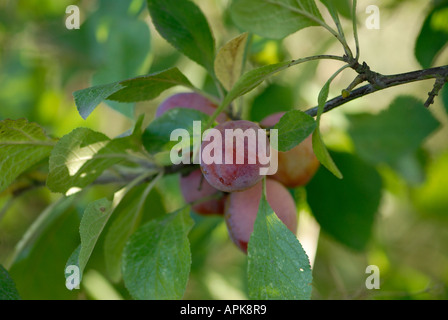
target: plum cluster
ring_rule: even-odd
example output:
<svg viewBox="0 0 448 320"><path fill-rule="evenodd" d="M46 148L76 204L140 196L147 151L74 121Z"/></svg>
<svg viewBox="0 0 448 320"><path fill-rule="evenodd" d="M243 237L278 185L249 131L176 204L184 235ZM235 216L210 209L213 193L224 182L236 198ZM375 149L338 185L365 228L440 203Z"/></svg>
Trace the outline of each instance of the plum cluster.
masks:
<svg viewBox="0 0 448 320"><path fill-rule="evenodd" d="M224 216L230 238L246 254L250 236L252 232L262 194L262 176L259 169L265 166L258 158L258 152L254 156L256 161L248 161L253 148L249 148L248 142L244 140L244 161L209 163L201 162L200 168L180 178L180 187L185 201L192 204L192 210L201 215L210 215L215 214ZM266 184L266 195L268 203L280 219L292 232L296 233L297 223L297 215L295 202L287 188L293 188L306 185L318 169L319 163L314 153L310 136L301 143L289 151L278 153L278 169L275 174L267 177ZM168 110L175 108L193 108L211 116L218 107L201 95L196 93L180 93L169 97L159 105L156 116L159 116ZM244 131L248 129L264 129L274 126L285 113L276 113L267 117L258 124L250 121L242 120L231 120L223 113L216 118L218 124L213 128L224 134L226 129L240 129ZM236 142L229 147L222 141L222 156L235 160L237 156ZM208 139L204 139L201 148L201 152L212 142ZM269 149L269 141L267 137L266 145Z"/></svg>

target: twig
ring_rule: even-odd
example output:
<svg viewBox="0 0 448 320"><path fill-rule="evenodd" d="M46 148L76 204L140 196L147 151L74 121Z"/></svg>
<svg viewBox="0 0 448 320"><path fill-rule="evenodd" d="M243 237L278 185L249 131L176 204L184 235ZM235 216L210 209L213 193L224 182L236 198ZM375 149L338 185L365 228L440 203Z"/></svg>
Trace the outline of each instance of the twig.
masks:
<svg viewBox="0 0 448 320"><path fill-rule="evenodd" d="M357 26L356 12L357 10L357 0L353 0L352 11L353 30L356 48L356 55L355 59L357 62L360 56L360 49L358 33Z"/></svg>
<svg viewBox="0 0 448 320"><path fill-rule="evenodd" d="M166 175L180 173L183 175L187 175L198 168L199 168L199 166L195 164L181 164L177 165L167 166L164 168L164 171Z"/></svg>
<svg viewBox="0 0 448 320"><path fill-rule="evenodd" d="M323 111L324 113L336 108L349 102L372 93L396 86L430 79L439 79L438 84L436 81L434 92L442 82L445 83L448 81L448 66L444 66L421 70L405 73L393 75L383 75L373 72L368 69L361 71L362 67L361 65L353 67L359 72L366 72L366 77L370 83L352 91L347 95L341 95L330 100L326 103ZM314 107L304 112L313 117L317 115L318 107Z"/></svg>
<svg viewBox="0 0 448 320"><path fill-rule="evenodd" d="M437 78L433 87L433 90L427 94L430 95L424 105L427 108L429 108L434 102L435 97L438 96L439 93L441 89L442 89L446 82L446 79L442 78Z"/></svg>

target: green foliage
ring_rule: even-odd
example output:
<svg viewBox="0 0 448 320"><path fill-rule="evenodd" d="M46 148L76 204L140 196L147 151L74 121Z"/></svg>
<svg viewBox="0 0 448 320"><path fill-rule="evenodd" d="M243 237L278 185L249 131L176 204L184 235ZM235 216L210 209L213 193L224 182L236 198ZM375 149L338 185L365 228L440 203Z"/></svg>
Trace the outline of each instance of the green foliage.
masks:
<svg viewBox="0 0 448 320"><path fill-rule="evenodd" d="M122 254L125 246L130 237L144 218L144 210L151 212L151 218L155 218L160 217L163 213L163 208L157 208L157 204L158 198L150 195L154 187L154 182L147 185L140 185L130 190L123 198L114 210L112 214L115 218L110 225L105 239L104 248L104 257L107 270L110 277L114 282L118 282L121 278L121 272Z"/></svg>
<svg viewBox="0 0 448 320"><path fill-rule="evenodd" d="M251 299L260 300L306 300L311 298L311 292L312 274L308 258L297 238L281 221L269 205L263 193L254 227L254 231L251 236L248 246L248 285L249 295Z"/></svg>
<svg viewBox="0 0 448 320"><path fill-rule="evenodd" d="M193 121L199 121L203 124L207 122L209 118L209 116L199 111L193 109L179 108L168 110L168 111L153 121L146 129L142 137L143 144L148 151L153 154L164 151L168 151L178 143L177 141L171 141L171 133L177 129L184 129L188 131L190 138L188 141L181 141L188 147L192 145L193 139ZM203 131L206 128L202 128ZM199 134L203 134L200 131Z"/></svg>
<svg viewBox="0 0 448 320"><path fill-rule="evenodd" d="M274 83L269 85L259 94L254 98L250 111L250 119L257 122L261 121L268 116L275 113L285 111L289 111L294 109L295 103L294 94L293 89L289 86Z"/></svg>
<svg viewBox="0 0 448 320"><path fill-rule="evenodd" d="M313 0L301 0L297 1L287 0L272 1L266 0L240 0L233 1L230 9L232 17L236 24L242 29L259 35L267 38L280 39L285 37L290 34L310 26L316 26L320 24L316 21L322 20L320 13Z"/></svg>
<svg viewBox="0 0 448 320"><path fill-rule="evenodd" d="M344 5L343 1L335 1L321 0L321 2L325 5L331 16L333 20L339 24L340 23L338 9L336 6L336 2L338 2L339 7L343 6ZM345 9L347 8L342 8Z"/></svg>
<svg viewBox="0 0 448 320"><path fill-rule="evenodd" d="M446 84L442 90L442 98L445 108L445 109L448 115L448 87Z"/></svg>
<svg viewBox="0 0 448 320"><path fill-rule="evenodd" d="M106 199L101 199L89 204L84 213L80 224L79 231L81 242L79 246L75 250L68 260L67 266L74 265L78 267L80 271L80 277L82 280L82 275L98 240L113 210L112 207L112 202Z"/></svg>
<svg viewBox="0 0 448 320"><path fill-rule="evenodd" d="M214 70L217 77L226 90L230 90L241 75L243 68L244 62L244 58L247 42L248 34L244 33L230 41L219 50L216 56L214 63Z"/></svg>
<svg viewBox="0 0 448 320"><path fill-rule="evenodd" d="M411 97L404 96L396 98L391 104L388 109L384 110L377 114L364 114L352 115L349 117L351 125L348 131L353 141L358 154L366 161L372 164L376 164L385 163L393 166L404 157L414 154L421 145L435 130L439 128L440 124L434 117L431 112L423 107L423 102Z"/></svg>
<svg viewBox="0 0 448 320"><path fill-rule="evenodd" d="M19 300L21 299L14 282L7 271L1 264L0 267L0 300Z"/></svg>
<svg viewBox="0 0 448 320"><path fill-rule="evenodd" d="M54 140L47 136L42 128L38 125L34 123L29 123L26 119L21 119L16 121L12 120L6 120L0 121L0 193L4 190L22 173L40 161L48 157L54 145Z"/></svg>
<svg viewBox="0 0 448 320"><path fill-rule="evenodd" d="M75 197L68 196L70 197L62 197L57 200L46 207L23 235L22 237L15 247L13 252L7 261L7 265L14 265L19 259L23 258L24 253L34 249L36 242L42 237L44 233L48 231L58 218L66 214L68 210L72 208Z"/></svg>
<svg viewBox="0 0 448 320"><path fill-rule="evenodd" d="M346 153L336 152L332 152L331 155L344 173L344 179L338 179L328 171L320 169L316 175L306 188L307 192L307 199L314 216L323 230L342 243L355 250L364 250L371 238L373 226L381 197L382 182L380 176L375 168L367 164L356 156Z"/></svg>
<svg viewBox="0 0 448 320"><path fill-rule="evenodd" d="M326 102L328 98L329 91L331 79L326 83L322 89L319 94L318 101L318 112L316 121L317 123L317 128L314 132L312 137L313 149L316 156L319 161L323 165L338 178L342 180L343 176L339 169L333 160L324 143L320 131L320 119Z"/></svg>
<svg viewBox="0 0 448 320"><path fill-rule="evenodd" d="M100 69L92 76L92 84L93 86L138 76L150 50L150 34L148 25L143 21L137 20L132 16L122 16L119 12L112 16L104 16L104 12L98 12L99 17L90 17L97 20L99 29L108 28L108 33L107 40L101 44L101 53L108 52L105 56ZM117 103L113 101L107 101L108 105L132 119L134 116L134 104L129 104ZM110 6L110 3L102 5L105 7ZM125 10L129 7L129 3L125 6Z"/></svg>
<svg viewBox="0 0 448 320"><path fill-rule="evenodd" d="M215 239L214 234L218 228L224 224L222 217L218 216L201 216L192 212L191 214L194 221L194 225L188 236L190 244L192 258L191 273L198 272L200 275L207 266L207 258L213 251L211 244L212 244Z"/></svg>
<svg viewBox="0 0 448 320"><path fill-rule="evenodd" d="M10 269L10 273L16 283L18 291L23 299L39 300L56 299L61 300L70 299L76 299L78 294L76 291L70 291L66 289L64 275L66 262L70 253L79 243L79 233L78 229L80 221L77 213L72 206L66 207L67 203L63 203L54 207L50 215L51 217L41 231L32 237L34 241L30 242L20 254L17 260Z"/></svg>
<svg viewBox="0 0 448 320"><path fill-rule="evenodd" d="M111 140L103 134L86 128L78 128L65 136L58 142L51 153L49 164L49 175L47 181L47 186L54 192L67 193L70 189L73 193L87 186L97 179L106 169L114 165L122 162L129 158L130 151L136 148L134 135Z"/></svg>
<svg viewBox="0 0 448 320"><path fill-rule="evenodd" d="M428 68L432 66L435 60L448 41L448 27L447 23L448 19L448 1L442 1L441 3L433 8L426 18L424 22L419 35L416 41L415 50L415 55L418 61L423 68Z"/></svg>
<svg viewBox="0 0 448 320"><path fill-rule="evenodd" d="M324 3L327 8L332 8L328 10L335 10L344 17L347 18L351 18L351 12L352 10L351 5L351 1L347 0L319 0L323 3Z"/></svg>
<svg viewBox="0 0 448 320"><path fill-rule="evenodd" d="M290 150L299 144L311 134L312 134L316 127L316 123L313 118L302 112L297 110L293 110L288 112L287 112L273 128L278 130L278 151L285 152Z"/></svg>
<svg viewBox="0 0 448 320"><path fill-rule="evenodd" d="M149 299L153 300L172 299L182 299L186 287L191 263L191 257L188 238L188 234L193 225L193 221L189 215L189 206L185 208L149 222L138 229L131 237L124 250L123 257L123 277L126 286L135 299Z"/></svg>
<svg viewBox="0 0 448 320"><path fill-rule="evenodd" d="M92 87L74 92L74 97L79 113L85 120L103 100L109 100L121 102L136 102L153 99L157 97L164 91L175 86L179 85L192 88L192 86L188 79L176 68L170 68L170 69L153 74L134 78L113 83Z"/></svg>
<svg viewBox="0 0 448 320"><path fill-rule="evenodd" d="M285 69L291 64L290 60L285 62L277 63L278 64L269 65L257 68L249 71L242 75L229 92L224 99L222 103L223 106L228 106L232 101L241 96L249 92L258 86L264 81L273 75Z"/></svg>
<svg viewBox="0 0 448 320"><path fill-rule="evenodd" d="M413 189L413 201L417 208L424 216L433 217L444 220L448 218L447 212L448 208L448 199L446 196L446 191L448 187L448 154L444 153L439 156L429 167L427 170L427 178L425 182Z"/></svg>
<svg viewBox="0 0 448 320"><path fill-rule="evenodd" d="M213 75L214 69L215 45L213 36L205 17L199 8L192 2L188 0L177 1L175 0L147 0L148 8L154 24L159 33L178 50L199 64L203 66Z"/></svg>
<svg viewBox="0 0 448 320"><path fill-rule="evenodd" d="M40 27L49 33L51 42L65 52L65 56L61 61L64 65L64 77L70 78L73 74L81 70L90 72L90 85L94 86L130 78L146 72L150 47L151 37L148 24L139 17L144 7L143 1L121 0L119 4L113 4L109 1L100 0L91 9L87 10L88 14L81 13L82 23L79 30L69 30L61 27L61 17L46 23L39 23ZM106 101L107 105L117 111L131 119L134 117L135 103L119 103L115 101ZM58 12L62 13L68 3Z"/></svg>
<svg viewBox="0 0 448 320"><path fill-rule="evenodd" d="M351 19L357 2L348 0L322 1L322 15L314 0L232 0L223 25L213 20L222 12L202 13L216 5L208 2L202 9L193 0L98 0L83 12L86 16L79 31L61 28L60 10L65 4L57 0L50 0L37 4L0 4L0 70L0 115L17 115L41 119L43 125L55 125L63 135L59 140L50 137L41 126L24 119L0 120L0 261L5 260L5 267L0 265L0 299L75 299L97 297L88 290L98 289L86 275L93 269L103 284L127 298L155 300L212 297L246 286L238 294L251 299L308 299L325 297L320 286L324 281L335 293L354 280L346 274L364 271L366 262L382 265L385 285L393 287L391 278L421 270L446 285L445 260L441 254L448 240L443 229L446 223L448 176L446 145L440 116L424 108L421 100L401 95L386 109L378 113L338 114L322 131L321 120L333 80L345 69L356 65L351 52L339 16ZM245 118L258 122L272 113L286 112L277 125L280 151L289 151L312 133L314 152L322 166L308 185L293 190L301 216L299 227L306 244L318 242L317 258L278 218L263 194L246 257L234 252L223 226L223 217L197 216L180 194L179 175L194 167L174 166L169 158L171 149L192 145L194 121L202 121L202 131L213 126L217 115L223 112L236 119ZM416 42L415 57L424 68L434 65L447 41L447 1L438 1L428 14ZM151 114L161 93L181 87L208 97L214 95L219 106L211 117L193 109L180 108L171 110L156 118L135 118L138 113ZM340 56L325 55L288 58L289 52L302 53L307 46L283 39L310 26L320 26L333 36L320 47L332 53L335 37L344 48ZM299 77L283 72L303 63L321 59L330 59L346 64L330 77L319 92L316 119L297 109L296 95L314 101L315 89L327 74L327 68L313 68ZM435 254L429 271L400 249L399 240L412 245L412 252L419 250L416 239L426 239L441 246L434 251L421 240L423 249ZM66 290L63 271L69 265L79 266L83 282L80 290ZM103 102L127 117L126 121L104 113L105 119L91 113ZM378 219L384 194L392 204L406 204L382 219ZM74 87L84 86L88 77L91 87L73 92L74 103L83 121L72 117L76 112L62 87L72 93ZM189 141L170 141L174 129L186 129L190 136ZM318 240L316 230L307 230L307 209L322 232ZM355 280L362 284L354 291L366 296L363 274ZM228 27L215 41L211 27ZM446 86L439 94L448 111L448 90ZM433 227L419 234L412 232L421 225ZM158 33L151 34L146 20L148 16ZM412 270L396 270L396 261ZM133 128L121 134L122 123ZM330 152L326 145L327 141L337 148ZM424 144L433 137L431 150ZM328 25L326 19L333 19L334 27ZM30 37L38 37L35 43L28 41ZM225 44L216 51L217 42ZM321 39L309 38L311 44ZM76 128L66 128L70 121ZM438 221L432 225L428 218Z"/></svg>

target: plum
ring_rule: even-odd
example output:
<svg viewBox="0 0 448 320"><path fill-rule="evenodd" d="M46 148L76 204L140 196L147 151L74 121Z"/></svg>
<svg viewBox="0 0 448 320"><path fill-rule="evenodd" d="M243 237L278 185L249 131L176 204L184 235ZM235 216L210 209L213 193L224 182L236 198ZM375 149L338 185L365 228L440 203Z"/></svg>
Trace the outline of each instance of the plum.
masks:
<svg viewBox="0 0 448 320"><path fill-rule="evenodd" d="M178 93L171 96L164 100L158 107L156 113L156 117L160 117L162 114L171 109L178 108L185 108L194 109L202 112L206 114L211 116L216 110L217 106L205 97L197 93L193 92L187 92L185 93ZM228 119L227 114L221 113L216 120L219 123L227 121Z"/></svg>
<svg viewBox="0 0 448 320"><path fill-rule="evenodd" d="M293 188L306 185L311 179L319 168L320 164L314 153L312 143L312 134L295 147L286 152L278 152L278 169L276 173L270 177L280 182L289 188ZM281 112L270 115L260 122L260 125L265 128L274 126L285 113Z"/></svg>
<svg viewBox="0 0 448 320"><path fill-rule="evenodd" d="M214 214L221 215L224 213L225 196L218 190L212 187L203 177L201 170L197 169L192 172L188 175L180 177L180 187L182 195L187 203L193 203L197 201L214 195L218 196L219 198L207 200L203 202L196 203L192 205L192 210L201 215L210 215Z"/></svg>
<svg viewBox="0 0 448 320"><path fill-rule="evenodd" d="M205 178L212 186L221 191L226 192L234 192L246 190L261 181L263 176L260 169L269 167L269 141L265 132L256 124L252 122L244 120L238 120L236 121L229 121L218 125L206 135L201 146L201 152L202 158L200 166Z"/></svg>
<svg viewBox="0 0 448 320"><path fill-rule="evenodd" d="M224 215L229 235L238 248L247 254L247 246L254 227L254 223L257 215L262 193L262 181L251 188L242 192L231 193L226 200L225 211ZM288 190L280 183L271 179L266 179L266 189L267 201L278 217L286 226L287 228L295 234L297 227L297 211L294 200Z"/></svg>

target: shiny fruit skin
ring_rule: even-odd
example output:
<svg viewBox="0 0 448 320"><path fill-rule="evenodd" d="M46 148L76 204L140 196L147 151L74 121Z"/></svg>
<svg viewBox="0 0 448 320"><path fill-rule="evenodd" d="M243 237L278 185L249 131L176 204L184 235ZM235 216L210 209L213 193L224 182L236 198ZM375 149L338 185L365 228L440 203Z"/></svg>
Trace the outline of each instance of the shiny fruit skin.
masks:
<svg viewBox="0 0 448 320"><path fill-rule="evenodd" d="M293 188L306 185L310 181L317 171L319 169L320 163L314 153L312 142L312 135L310 135L297 146L286 152L278 152L278 169L276 173L269 177L280 182L289 188ZM283 111L269 116L260 122L261 127L272 127L277 123L284 114Z"/></svg>
<svg viewBox="0 0 448 320"><path fill-rule="evenodd" d="M236 160L237 153L240 154L236 148L237 144L234 138L233 149L225 140L225 133L227 129L233 130L240 129L244 131L248 129L254 130L255 134L258 134L258 130L261 129L258 125L252 122L244 120L238 120L236 121L229 121L218 125L214 128L221 136L222 143L220 146L222 151L222 155L220 163L213 162L208 165L204 159L204 150L213 141L213 137L210 141L206 136L201 147L202 158L201 169L205 177L210 184L217 189L224 192L234 192L246 190L259 182L263 177L260 173L260 168L266 167L259 160L259 154L267 151L262 151L259 153L257 148L259 136L257 136L255 145L250 144L246 138L244 142L244 158L243 163L238 164ZM249 163L249 154L253 155L254 159L256 160L254 164ZM262 138L266 139L265 144L267 150L269 150L269 142L265 134ZM226 163L226 155L233 158L232 163Z"/></svg>
<svg viewBox="0 0 448 320"><path fill-rule="evenodd" d="M225 211L224 215L229 235L238 248L247 254L247 246L252 233L262 194L262 182L245 191L233 193L229 195L226 201ZM267 179L266 184L267 201L278 217L287 227L291 231L295 234L297 229L297 211L294 200L288 190L281 184L275 180Z"/></svg>
<svg viewBox="0 0 448 320"><path fill-rule="evenodd" d="M169 110L176 108L185 108L194 109L202 112L210 116L215 112L217 106L209 100L203 96L197 93L193 92L187 92L185 93L178 93L171 96L164 100L158 107L156 113L156 117L160 117L164 113ZM227 121L228 120L228 116L223 113L217 117L216 121L219 123Z"/></svg>
<svg viewBox="0 0 448 320"><path fill-rule="evenodd" d="M192 210L201 215L211 215L215 214L220 215L224 214L225 197L216 189L211 186L203 177L201 170L198 169L185 176L180 176L180 187L182 195L187 203L193 203L199 200L216 195L220 196L219 198L207 200L207 201L197 203L192 205Z"/></svg>

